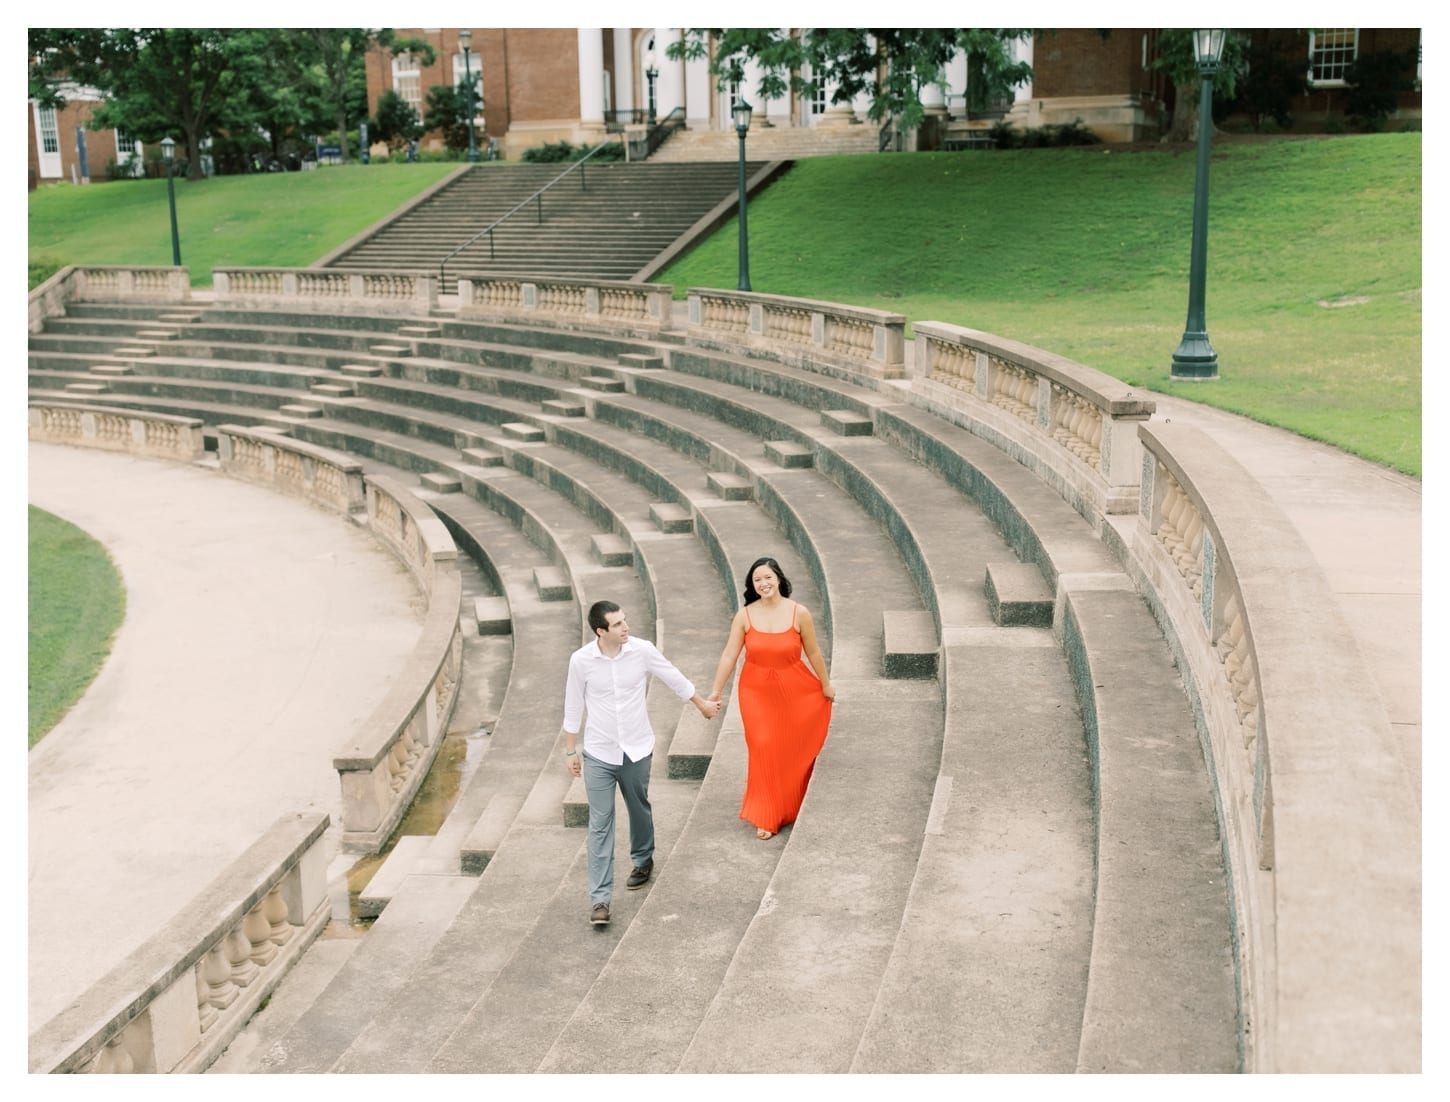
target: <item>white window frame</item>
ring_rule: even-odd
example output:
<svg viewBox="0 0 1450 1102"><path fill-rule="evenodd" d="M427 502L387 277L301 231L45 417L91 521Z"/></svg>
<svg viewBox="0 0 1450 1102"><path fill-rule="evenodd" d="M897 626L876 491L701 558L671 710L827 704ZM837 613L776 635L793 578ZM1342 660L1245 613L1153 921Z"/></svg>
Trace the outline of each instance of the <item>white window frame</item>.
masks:
<svg viewBox="0 0 1450 1102"><path fill-rule="evenodd" d="M421 88L421 71L414 56L410 51L392 57L392 70L393 90L406 102L421 113L423 108L423 96Z"/></svg>
<svg viewBox="0 0 1450 1102"><path fill-rule="evenodd" d="M45 155L59 156L61 151L60 146L58 119L58 114L54 107L40 106L37 113L38 121L38 135L40 143L40 152Z"/></svg>
<svg viewBox="0 0 1450 1102"><path fill-rule="evenodd" d="M1309 35L1309 57L1308 80L1310 86L1316 88L1346 87L1347 83L1343 76L1344 70L1357 59L1359 29L1337 28L1333 29L1310 30ZM1316 53L1320 48L1320 36L1336 36L1332 42L1322 48L1335 51L1334 58L1321 67L1321 71L1338 72L1338 76L1316 76ZM1347 34L1353 38L1346 44L1339 37Z"/></svg>

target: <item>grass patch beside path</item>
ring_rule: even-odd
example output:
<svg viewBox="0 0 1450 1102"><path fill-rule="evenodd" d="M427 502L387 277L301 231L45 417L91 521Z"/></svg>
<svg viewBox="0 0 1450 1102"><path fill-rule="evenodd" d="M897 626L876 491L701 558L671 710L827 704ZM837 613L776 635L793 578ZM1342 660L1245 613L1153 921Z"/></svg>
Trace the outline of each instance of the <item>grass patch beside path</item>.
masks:
<svg viewBox="0 0 1450 1102"><path fill-rule="evenodd" d="M314 171L215 177L199 181L175 180L178 229L182 259L195 286L210 286L214 267L245 266L301 267L311 264L459 166L450 162L404 164L328 166ZM30 262L48 261L58 267L68 264L170 265L172 259L169 208L165 179L112 182L79 187L60 185L38 189L28 198Z"/></svg>
<svg viewBox="0 0 1450 1102"><path fill-rule="evenodd" d="M1209 383L1172 382L1168 370L1186 318L1195 163L1192 148L1040 150L803 159L750 204L750 275L754 290L868 306L999 333L1072 358L1138 386L1200 401L1287 428L1416 476L1421 473L1421 135L1409 133L1215 145L1211 164L1206 308L1208 333L1219 357L1220 379ZM738 229L734 220L656 278L678 288L736 286Z"/></svg>
<svg viewBox="0 0 1450 1102"><path fill-rule="evenodd" d="M75 525L31 505L29 509L29 747L33 746L54 727L91 684L108 654L125 612L125 592L120 574L104 548Z"/></svg>

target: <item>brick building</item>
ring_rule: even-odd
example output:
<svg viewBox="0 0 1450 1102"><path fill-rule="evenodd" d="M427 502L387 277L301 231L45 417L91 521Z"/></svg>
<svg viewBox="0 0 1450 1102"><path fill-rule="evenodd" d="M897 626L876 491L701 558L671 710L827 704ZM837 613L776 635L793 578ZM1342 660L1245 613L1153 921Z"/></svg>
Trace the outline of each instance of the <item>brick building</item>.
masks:
<svg viewBox="0 0 1450 1102"><path fill-rule="evenodd" d="M95 91L73 88L64 90L65 106L59 109L45 108L32 100L27 104L28 124L29 187L33 189L39 184L62 182L80 183L87 179L102 181L109 179L115 166L134 165L133 174L141 175L145 152L143 146L116 129L87 130L86 126L100 97Z"/></svg>

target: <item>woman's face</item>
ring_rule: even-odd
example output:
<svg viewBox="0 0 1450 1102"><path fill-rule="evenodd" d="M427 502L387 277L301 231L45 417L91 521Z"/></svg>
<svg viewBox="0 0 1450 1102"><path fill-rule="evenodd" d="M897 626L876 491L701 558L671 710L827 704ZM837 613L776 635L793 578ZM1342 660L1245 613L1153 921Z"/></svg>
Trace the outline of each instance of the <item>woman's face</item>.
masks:
<svg viewBox="0 0 1450 1102"><path fill-rule="evenodd" d="M779 585L777 575L768 565L760 565L752 575L752 583L756 593L765 598L775 595Z"/></svg>

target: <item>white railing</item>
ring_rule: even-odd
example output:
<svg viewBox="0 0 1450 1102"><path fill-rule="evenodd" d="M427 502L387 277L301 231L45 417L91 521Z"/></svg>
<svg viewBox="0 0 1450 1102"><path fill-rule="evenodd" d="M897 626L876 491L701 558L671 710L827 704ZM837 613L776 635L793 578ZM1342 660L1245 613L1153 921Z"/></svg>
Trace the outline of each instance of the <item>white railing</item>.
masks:
<svg viewBox="0 0 1450 1102"><path fill-rule="evenodd" d="M328 311L352 314L377 312L426 313L436 307L438 292L437 277L430 273L385 270L357 271L330 269L226 268L213 270L213 289L215 300L220 304L269 306L278 305L312 311Z"/></svg>
<svg viewBox="0 0 1450 1102"><path fill-rule="evenodd" d="M181 267L67 266L29 293L29 332L40 332L47 317L64 316L66 303L85 301L95 302L126 301L185 303L190 299L189 268Z"/></svg>
<svg viewBox="0 0 1450 1102"><path fill-rule="evenodd" d="M29 1036L30 1073L178 1073L202 1071L222 1053L331 918L323 837L329 820L321 813L285 815L167 924L68 1007Z"/></svg>
<svg viewBox="0 0 1450 1102"><path fill-rule="evenodd" d="M203 422L199 419L141 411L58 403L32 402L29 407L29 439L44 442L77 445L188 462L198 459L204 454Z"/></svg>
<svg viewBox="0 0 1450 1102"><path fill-rule="evenodd" d="M1156 402L1127 384L1080 363L992 334L938 322L921 322L914 325L913 390L917 400L931 410L973 430L1037 472L1096 526L1105 514L1131 514L1137 507L1141 463L1137 427L1152 415Z"/></svg>
<svg viewBox="0 0 1450 1102"><path fill-rule="evenodd" d="M462 640L459 612L462 590L455 542L431 510L400 484L380 475L366 479L366 496L370 528L410 567L429 597L429 606L419 641L387 695L332 759L342 787L343 849L350 852L376 852L384 844L410 804L437 753L455 703L462 656Z"/></svg>
<svg viewBox="0 0 1450 1102"><path fill-rule="evenodd" d="M458 277L459 317L498 320L515 320L532 324L635 334L647 334L671 328L671 286L658 284L571 279L525 275L465 275Z"/></svg>
<svg viewBox="0 0 1450 1102"><path fill-rule="evenodd" d="M905 315L826 302L749 292L691 288L687 293L688 337L695 343L724 350L737 349L813 370L823 370L876 379L896 379L905 375Z"/></svg>
<svg viewBox="0 0 1450 1102"><path fill-rule="evenodd" d="M1148 423L1138 428L1143 447L1141 496L1131 547L1132 565L1172 643L1200 724L1220 812L1237 921L1247 1068L1258 1072L1418 1070L1420 1063L1420 805L1417 791L1397 753L1387 712L1323 571L1291 522L1244 467L1208 436L1188 426Z"/></svg>
<svg viewBox="0 0 1450 1102"><path fill-rule="evenodd" d="M366 507L362 464L342 454L287 437L281 433L232 425L220 425L216 428L219 464L223 472L243 480L262 484L279 491L299 496L347 515L360 514Z"/></svg>

